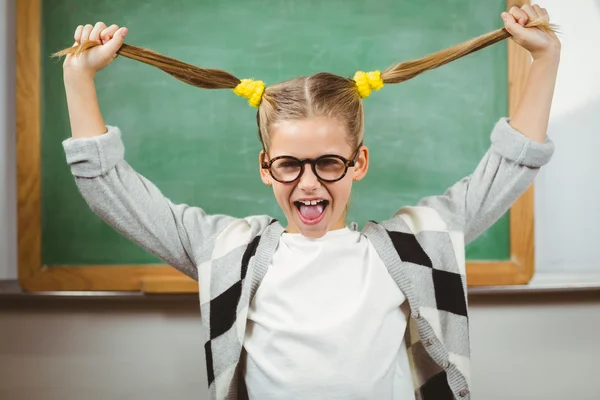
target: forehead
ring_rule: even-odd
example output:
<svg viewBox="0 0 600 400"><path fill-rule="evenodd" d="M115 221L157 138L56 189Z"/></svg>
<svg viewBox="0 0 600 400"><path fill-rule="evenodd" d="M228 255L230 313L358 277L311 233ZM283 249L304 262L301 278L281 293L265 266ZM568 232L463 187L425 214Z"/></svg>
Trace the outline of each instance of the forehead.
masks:
<svg viewBox="0 0 600 400"><path fill-rule="evenodd" d="M273 125L270 130L270 142L269 155L272 157L283 155L290 155L301 158L310 157L315 157L327 153L344 155L350 151L346 129L335 119L324 117L312 117L310 118L297 120L281 121Z"/></svg>

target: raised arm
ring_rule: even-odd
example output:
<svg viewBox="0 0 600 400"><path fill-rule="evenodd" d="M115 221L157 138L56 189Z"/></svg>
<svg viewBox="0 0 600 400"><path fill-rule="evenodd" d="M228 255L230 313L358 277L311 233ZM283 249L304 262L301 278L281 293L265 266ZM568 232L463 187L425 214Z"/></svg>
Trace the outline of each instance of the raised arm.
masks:
<svg viewBox="0 0 600 400"><path fill-rule="evenodd" d="M111 25L108 29L104 23L100 22L93 27L89 24L84 26L78 26L74 34L75 46L87 40L96 41L102 41L104 44L78 55L67 55L63 64L63 73L72 137L76 138L91 138L106 133L107 129L99 108L94 81L96 73L110 64L116 57L116 53L121 46L127 33L127 28L120 28L116 25Z"/></svg>
<svg viewBox="0 0 600 400"><path fill-rule="evenodd" d="M94 84L95 73L110 63L123 42L127 30L114 25L107 28L102 22L93 26L89 25L78 27L75 36L76 45L85 40L98 40L102 35L104 45L93 48L77 56L68 55L64 64L64 80L72 134L72 138L65 140L63 144L67 159L79 190L92 210L115 229L148 251L191 277L198 279L197 266L214 256L213 251L215 247L232 249L251 241L269 222L266 217L238 220L227 216L206 214L200 208L174 204L161 193L159 189L141 175L137 174L124 158L124 149L119 128L105 125L99 107Z"/></svg>
<svg viewBox="0 0 600 400"><path fill-rule="evenodd" d="M462 179L447 190L443 195L428 197L421 200L416 208L410 207L400 210L399 215L413 225L419 223L422 228L427 226L426 220L433 221L431 226L439 226L434 219L442 220L448 230L464 232L465 243L469 243L487 229L505 213L513 203L531 184L540 168L548 162L554 150L553 144L546 136L549 115L560 55L560 43L555 34L536 28L524 28L531 19L548 19L548 13L537 6L526 5L521 8L513 7L510 12L502 14L505 26L515 41L531 53L533 60L525 88L516 111L511 119L504 118L498 121L491 134L491 146L472 174ZM426 210L435 210L436 216Z"/></svg>
<svg viewBox="0 0 600 400"><path fill-rule="evenodd" d="M529 51L533 59L528 79L516 110L510 121L511 126L533 141L540 143L545 141L551 105L559 63L561 45L555 33L533 28L523 27L531 20L543 19L549 22L549 16L547 10L535 5L525 5L520 9L516 7L512 7L509 13L502 14L506 29L512 36L514 41Z"/></svg>

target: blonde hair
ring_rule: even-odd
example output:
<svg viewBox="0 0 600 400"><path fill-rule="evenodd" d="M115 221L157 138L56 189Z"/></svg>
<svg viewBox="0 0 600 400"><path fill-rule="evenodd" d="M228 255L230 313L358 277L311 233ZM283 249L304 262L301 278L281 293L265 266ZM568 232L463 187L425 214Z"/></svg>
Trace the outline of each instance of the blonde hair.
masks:
<svg viewBox="0 0 600 400"><path fill-rule="evenodd" d="M262 82L238 78L232 74L223 70L201 68L160 54L150 50L125 44L118 50L117 54L158 68L185 83L204 89L232 89L237 94L249 98L250 104L258 108L257 119L260 140L265 150L269 150L270 140L269 129L279 121L303 119L312 116L323 116L334 118L346 128L349 143L353 148L363 141L364 116L362 99L369 96L371 89L378 90L385 84L400 83L413 78L426 71L434 69L510 37L509 33L502 28L416 60L399 63L388 68L382 72L376 71L366 73L359 71L352 79L325 72L306 77L300 77L266 87ZM101 44L97 42L88 41L77 46L67 48L52 55L56 56L77 55ZM532 21L526 25L548 31L554 31L554 27L544 21Z"/></svg>

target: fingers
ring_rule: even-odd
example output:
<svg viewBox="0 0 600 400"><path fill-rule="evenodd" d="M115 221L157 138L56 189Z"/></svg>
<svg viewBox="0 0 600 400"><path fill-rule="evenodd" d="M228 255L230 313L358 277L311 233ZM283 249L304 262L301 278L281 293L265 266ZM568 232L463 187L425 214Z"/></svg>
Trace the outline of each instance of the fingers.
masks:
<svg viewBox="0 0 600 400"><path fill-rule="evenodd" d="M123 44L126 35L128 31L127 27L123 27L118 29L112 37L105 45L109 51L114 52L113 57L117 57L117 52Z"/></svg>
<svg viewBox="0 0 600 400"><path fill-rule="evenodd" d="M503 12L502 16L504 23L505 28L513 37L521 35L526 28L520 25L519 21L515 18L513 13L509 13Z"/></svg>
<svg viewBox="0 0 600 400"><path fill-rule="evenodd" d="M83 30L83 25L79 25L76 29L74 35L75 44L79 44Z"/></svg>
<svg viewBox="0 0 600 400"><path fill-rule="evenodd" d="M528 18L528 21L535 21L539 19L540 18L537 13L535 9L530 5L528 4L526 4L521 7L521 9L527 14Z"/></svg>
<svg viewBox="0 0 600 400"><path fill-rule="evenodd" d="M522 26L525 26L528 22L533 21L542 20L549 21L549 16L547 10L543 8L536 4L532 5L526 4L520 8L516 6L511 7L509 14L513 16L516 21Z"/></svg>
<svg viewBox="0 0 600 400"><path fill-rule="evenodd" d="M101 31L100 36L100 40L104 43L105 43L113 37L115 33L119 28L119 26L115 24L114 24L110 26Z"/></svg>
<svg viewBox="0 0 600 400"><path fill-rule="evenodd" d="M536 12L539 18L540 18L548 22L549 22L549 15L546 9L545 8L541 8L540 6L536 4L537 5L533 5L533 8Z"/></svg>
<svg viewBox="0 0 600 400"><path fill-rule="evenodd" d="M76 29L74 35L75 45L88 40L97 41L105 43L112 38L115 33L119 28L116 24L114 24L108 27L102 22L97 22L94 27L90 24L83 25L79 25Z"/></svg>
<svg viewBox="0 0 600 400"><path fill-rule="evenodd" d="M528 22L529 18L527 13L522 9L517 7L518 6L514 6L509 10L509 14L513 17L516 22L522 26L523 26Z"/></svg>
<svg viewBox="0 0 600 400"><path fill-rule="evenodd" d="M91 32L89 38L89 40L94 41L100 41L100 32L102 32L102 30L106 29L106 25L102 22L97 22Z"/></svg>
<svg viewBox="0 0 600 400"><path fill-rule="evenodd" d="M81 35L80 40L81 43L89 40L90 34L93 28L94 27L90 24L87 24L83 27Z"/></svg>

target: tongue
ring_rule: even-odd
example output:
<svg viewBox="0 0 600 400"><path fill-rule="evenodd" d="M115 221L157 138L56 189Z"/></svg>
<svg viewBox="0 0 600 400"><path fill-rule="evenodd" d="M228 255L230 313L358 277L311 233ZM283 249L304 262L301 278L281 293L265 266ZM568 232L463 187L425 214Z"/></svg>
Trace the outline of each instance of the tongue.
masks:
<svg viewBox="0 0 600 400"><path fill-rule="evenodd" d="M313 220L319 217L322 213L324 209L323 205L322 204L318 204L316 205L301 205L299 209L303 217L309 220Z"/></svg>

